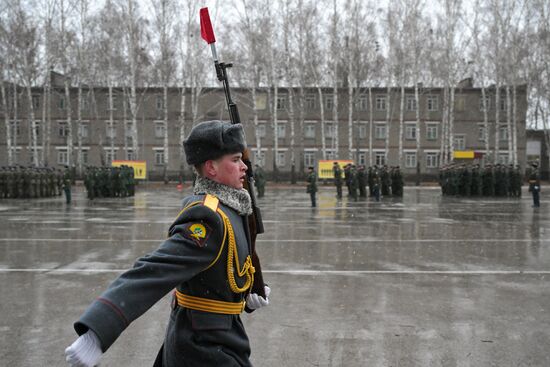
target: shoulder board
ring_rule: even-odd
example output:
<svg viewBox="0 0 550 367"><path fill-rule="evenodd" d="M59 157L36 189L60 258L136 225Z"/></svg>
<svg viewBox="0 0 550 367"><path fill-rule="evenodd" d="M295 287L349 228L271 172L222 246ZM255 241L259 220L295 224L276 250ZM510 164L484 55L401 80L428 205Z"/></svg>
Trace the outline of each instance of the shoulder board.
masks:
<svg viewBox="0 0 550 367"><path fill-rule="evenodd" d="M212 195L208 194L206 194L203 201L203 205L209 208L214 212L218 212L217 211L219 204L219 199L216 197Z"/></svg>

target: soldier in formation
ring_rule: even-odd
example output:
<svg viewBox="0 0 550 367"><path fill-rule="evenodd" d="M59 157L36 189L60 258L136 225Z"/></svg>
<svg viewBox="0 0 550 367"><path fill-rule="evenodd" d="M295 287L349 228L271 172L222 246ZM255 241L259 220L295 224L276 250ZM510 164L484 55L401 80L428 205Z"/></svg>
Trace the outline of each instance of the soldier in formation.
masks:
<svg viewBox="0 0 550 367"><path fill-rule="evenodd" d="M441 168L439 172L439 183L441 187L443 195L448 196L478 197L483 196L514 197L521 197L522 178L519 166L497 164L495 165L487 164L483 169L477 164L450 164Z"/></svg>
<svg viewBox="0 0 550 367"><path fill-rule="evenodd" d="M342 198L342 170L337 162L334 162L333 165L334 184L335 184L337 191L337 196L338 198Z"/></svg>
<svg viewBox="0 0 550 367"><path fill-rule="evenodd" d="M60 196L62 191L64 174L61 170L50 167L26 167L18 165L14 166L1 167L0 172L0 199L14 198L12 199L22 198L26 199L33 198L42 198Z"/></svg>
<svg viewBox="0 0 550 367"><path fill-rule="evenodd" d="M84 184L87 191L87 197L91 200L100 197L121 197L134 196L135 188L134 168L124 165L119 167L95 167L91 166L86 168L84 179Z"/></svg>

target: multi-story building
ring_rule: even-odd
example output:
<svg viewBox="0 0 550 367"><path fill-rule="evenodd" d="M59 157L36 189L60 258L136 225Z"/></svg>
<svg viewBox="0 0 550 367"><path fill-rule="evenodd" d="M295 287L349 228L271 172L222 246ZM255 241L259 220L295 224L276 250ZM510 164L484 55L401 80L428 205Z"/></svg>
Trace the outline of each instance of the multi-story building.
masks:
<svg viewBox="0 0 550 367"><path fill-rule="evenodd" d="M454 151L476 151L482 155L486 154L485 138L489 138L489 153L493 155L497 139L499 148L497 161L507 163L511 152L508 143L507 106L506 93L502 92L500 101L496 104L494 89L487 89L487 110L489 133L485 128L481 89L466 84L455 90L451 139L449 124L445 118L444 91L439 88L421 88L418 104L412 87L404 89L402 126L401 121L401 88L374 88L355 93L350 131L348 89L339 89L337 99L337 122L334 117L334 92L332 88L303 90L302 104L298 102L301 90L279 88L276 103L270 103L275 92L262 87L256 90L256 114L252 110L251 89L236 88L232 91L233 99L237 103L254 161L264 166L267 172L273 172L275 165L279 178L289 177L293 157L296 172L301 172L321 159L352 159L359 164L400 165L406 175L416 174L418 168L424 177L435 177L439 168L442 151L446 149L443 140L451 142ZM83 165L109 164L113 160L143 160L147 162L148 178L161 178L166 170L171 178L176 178L185 167L181 141L195 123L213 119L228 119L223 88L202 89L198 96L187 88L182 109L182 88L169 88L166 107L162 88L138 89L136 96L137 106L134 120L129 108L127 91L116 87L113 91L112 109L107 88L83 88L79 111L77 104L77 88L70 88L71 130L67 124L68 107L63 86L54 86L49 103L46 107L43 88L32 88L32 103L35 115L39 161L51 165L79 165L79 155ZM12 163L27 165L32 162L33 148L29 119L29 104L25 93L20 93L17 114L13 112L13 97L8 107L11 138ZM527 106L525 86L516 88L517 162L524 167L526 160L525 118ZM8 165L6 123L0 125L0 165ZM73 155L68 155L67 140L70 129L72 133ZM132 119L137 123L137 142L133 142ZM501 120L496 130L495 119L497 107ZM321 103L324 111L324 122L321 121ZM276 108L277 123L272 122Z"/></svg>

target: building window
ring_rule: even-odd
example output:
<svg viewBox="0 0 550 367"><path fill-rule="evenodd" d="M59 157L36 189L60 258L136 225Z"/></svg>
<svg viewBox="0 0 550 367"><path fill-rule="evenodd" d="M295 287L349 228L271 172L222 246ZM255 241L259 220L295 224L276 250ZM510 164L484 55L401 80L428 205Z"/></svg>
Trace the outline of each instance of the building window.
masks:
<svg viewBox="0 0 550 367"><path fill-rule="evenodd" d="M125 135L128 136L132 136L132 125L133 125L131 121L127 121L125 124Z"/></svg>
<svg viewBox="0 0 550 367"><path fill-rule="evenodd" d="M304 126L304 137L307 138L315 138L315 130L316 124L312 123L305 123Z"/></svg>
<svg viewBox="0 0 550 367"><path fill-rule="evenodd" d="M314 166L315 164L315 152L313 151L305 151L304 154L304 166L307 167Z"/></svg>
<svg viewBox="0 0 550 367"><path fill-rule="evenodd" d="M155 125L155 138L164 138L165 136L166 126L164 122L156 122Z"/></svg>
<svg viewBox="0 0 550 367"><path fill-rule="evenodd" d="M159 111L164 109L164 99L162 95L157 95L156 98L156 110Z"/></svg>
<svg viewBox="0 0 550 367"><path fill-rule="evenodd" d="M265 167L265 152L257 151L254 154L255 163L259 165L261 167Z"/></svg>
<svg viewBox="0 0 550 367"><path fill-rule="evenodd" d="M81 151L81 155L82 163L84 164L88 164L89 160L89 151L86 149Z"/></svg>
<svg viewBox="0 0 550 367"><path fill-rule="evenodd" d="M378 95L375 100L376 108L376 110L381 111L385 111L386 109L386 96Z"/></svg>
<svg viewBox="0 0 550 367"><path fill-rule="evenodd" d="M499 105L500 111L506 111L507 106L506 99L502 97L501 99L500 97L500 101Z"/></svg>
<svg viewBox="0 0 550 367"><path fill-rule="evenodd" d="M107 163L110 164L112 163L112 161L116 160L116 150L109 150L111 149L107 150L106 149L105 154Z"/></svg>
<svg viewBox="0 0 550 367"><path fill-rule="evenodd" d="M428 111L438 111L439 108L438 103L438 96L434 95L430 95L428 96L427 97L427 107Z"/></svg>
<svg viewBox="0 0 550 367"><path fill-rule="evenodd" d="M305 107L307 110L311 110L315 109L316 105L315 102L315 95L310 94L305 96Z"/></svg>
<svg viewBox="0 0 550 367"><path fill-rule="evenodd" d="M336 159L336 154L335 150L331 149L326 149L325 151L325 155L327 160L332 160Z"/></svg>
<svg viewBox="0 0 550 367"><path fill-rule="evenodd" d="M438 153L432 152L427 152L426 154L425 152L426 162L426 167L429 168L434 168L438 167Z"/></svg>
<svg viewBox="0 0 550 367"><path fill-rule="evenodd" d="M81 123L79 127L79 133L82 138L88 138L89 134L89 125L86 123Z"/></svg>
<svg viewBox="0 0 550 367"><path fill-rule="evenodd" d="M65 104L66 100L65 102L65 96L59 96L58 103L58 109L63 110L65 110L66 105Z"/></svg>
<svg viewBox="0 0 550 367"><path fill-rule="evenodd" d="M111 123L107 122L106 130L106 134L107 138L111 139L115 139L116 137L116 123L113 122L111 127Z"/></svg>
<svg viewBox="0 0 550 367"><path fill-rule="evenodd" d="M336 125L333 123L325 123L325 137L328 138L332 138L336 136Z"/></svg>
<svg viewBox="0 0 550 367"><path fill-rule="evenodd" d="M408 140L415 140L416 138L416 126L412 124L406 124L405 127L405 138Z"/></svg>
<svg viewBox="0 0 550 367"><path fill-rule="evenodd" d="M385 139L386 137L386 125L384 124L376 124L375 127L375 139Z"/></svg>
<svg viewBox="0 0 550 367"><path fill-rule="evenodd" d="M356 107L358 111L367 111L368 107L368 99L366 95L360 95L358 99L357 105Z"/></svg>
<svg viewBox="0 0 550 367"><path fill-rule="evenodd" d="M359 123L357 126L358 137L361 139L365 139L367 136L367 124L363 123Z"/></svg>
<svg viewBox="0 0 550 367"><path fill-rule="evenodd" d="M437 140L438 138L438 125L436 124L427 124L426 127L426 139L429 140Z"/></svg>
<svg viewBox="0 0 550 367"><path fill-rule="evenodd" d="M385 152L376 152L375 155L375 164L378 166L382 166L386 164L386 161Z"/></svg>
<svg viewBox="0 0 550 367"><path fill-rule="evenodd" d="M486 109L488 112L491 108L491 99L490 97L486 95L485 98L485 106L487 106L484 109L484 105L483 101L484 101L483 97L480 97L479 102L480 100L480 104L479 107L480 111L484 111Z"/></svg>
<svg viewBox="0 0 550 367"><path fill-rule="evenodd" d="M509 162L509 154L507 153L499 153L498 158L498 163L503 164L508 164Z"/></svg>
<svg viewBox="0 0 550 367"><path fill-rule="evenodd" d="M415 168L417 164L417 157L416 152L406 152L405 155L405 164L406 168Z"/></svg>
<svg viewBox="0 0 550 367"><path fill-rule="evenodd" d="M277 110L282 110L286 108L286 96L278 96L277 99L276 104Z"/></svg>
<svg viewBox="0 0 550 367"><path fill-rule="evenodd" d="M133 146L133 137L129 135L125 137L126 141L126 145L129 146Z"/></svg>
<svg viewBox="0 0 550 367"><path fill-rule="evenodd" d="M277 122L277 137L281 139L286 137L286 123Z"/></svg>
<svg viewBox="0 0 550 367"><path fill-rule="evenodd" d="M466 142L466 137L463 135L455 135L454 138L454 150L462 151L465 150Z"/></svg>
<svg viewBox="0 0 550 367"><path fill-rule="evenodd" d="M502 141L507 141L508 139L508 128L506 127L499 127L499 140Z"/></svg>
<svg viewBox="0 0 550 367"><path fill-rule="evenodd" d="M276 163L277 167L284 167L286 164L286 155L284 151L278 151L276 157Z"/></svg>
<svg viewBox="0 0 550 367"><path fill-rule="evenodd" d="M409 111L416 111L417 107L416 99L415 96L406 96L406 110Z"/></svg>
<svg viewBox="0 0 550 367"><path fill-rule="evenodd" d="M32 106L34 110L37 110L39 108L40 104L40 96L38 95L33 95L32 98Z"/></svg>
<svg viewBox="0 0 550 367"><path fill-rule="evenodd" d="M106 110L109 111L110 109L115 110L117 110L117 99L116 95L113 94L111 98L112 102L112 108L110 105L109 98L107 95L107 103Z"/></svg>
<svg viewBox="0 0 550 367"><path fill-rule="evenodd" d="M20 135L20 126L19 121L15 121L14 120L10 121L10 133L12 138L15 137L19 137Z"/></svg>
<svg viewBox="0 0 550 367"><path fill-rule="evenodd" d="M89 100L87 96L83 96L85 97L81 97L80 102L80 109L83 111L87 111L89 108Z"/></svg>
<svg viewBox="0 0 550 367"><path fill-rule="evenodd" d="M126 151L126 160L134 160L135 158L135 156L133 150L129 149L127 150Z"/></svg>
<svg viewBox="0 0 550 367"><path fill-rule="evenodd" d="M259 123L257 129L257 136L260 138L264 138L266 135L266 124L264 123Z"/></svg>
<svg viewBox="0 0 550 367"><path fill-rule="evenodd" d="M487 134L486 135L486 130L485 126L478 126L478 140L481 141L485 142Z"/></svg>
<svg viewBox="0 0 550 367"><path fill-rule="evenodd" d="M329 111L333 109L334 105L334 100L333 96L326 96L325 99L325 109Z"/></svg>
<svg viewBox="0 0 550 367"><path fill-rule="evenodd" d="M66 137L68 134L68 127L66 122L59 122L58 125L58 136L62 137Z"/></svg>
<svg viewBox="0 0 550 367"><path fill-rule="evenodd" d="M59 149L57 152L57 163L61 165L67 165L68 163L68 154L66 149Z"/></svg>
<svg viewBox="0 0 550 367"><path fill-rule="evenodd" d="M165 158L164 149L156 149L154 150L155 160L155 164L158 165L164 165L165 163Z"/></svg>
<svg viewBox="0 0 550 367"><path fill-rule="evenodd" d="M366 152L359 152L357 159L358 164L361 165L366 165Z"/></svg>

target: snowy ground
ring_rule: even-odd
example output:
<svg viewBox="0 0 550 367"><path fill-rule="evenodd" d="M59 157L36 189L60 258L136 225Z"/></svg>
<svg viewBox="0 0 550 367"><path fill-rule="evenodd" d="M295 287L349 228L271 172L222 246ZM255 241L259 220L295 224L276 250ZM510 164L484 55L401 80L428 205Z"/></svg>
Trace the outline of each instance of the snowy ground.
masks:
<svg viewBox="0 0 550 367"><path fill-rule="evenodd" d="M304 187L268 189L261 203L267 233L259 236L258 247L267 281L272 289L271 306L243 318L251 339L255 367L294 366L550 366L550 321L550 201L542 191L542 207L534 210L526 190L522 199L470 199L442 198L437 188L406 188L404 199L383 198L382 202L337 200L333 188L321 187L318 209L312 209ZM8 366L64 366L63 350L76 338L71 324L120 271L129 268L138 257L154 249L166 235L167 228L179 210L181 194L172 187L139 189L135 198L86 201L80 187L75 191L73 203L68 207L61 198L34 200L0 200L0 326L1 364ZM102 359L102 366L151 366L162 340L169 310L167 297L129 327Z"/></svg>

